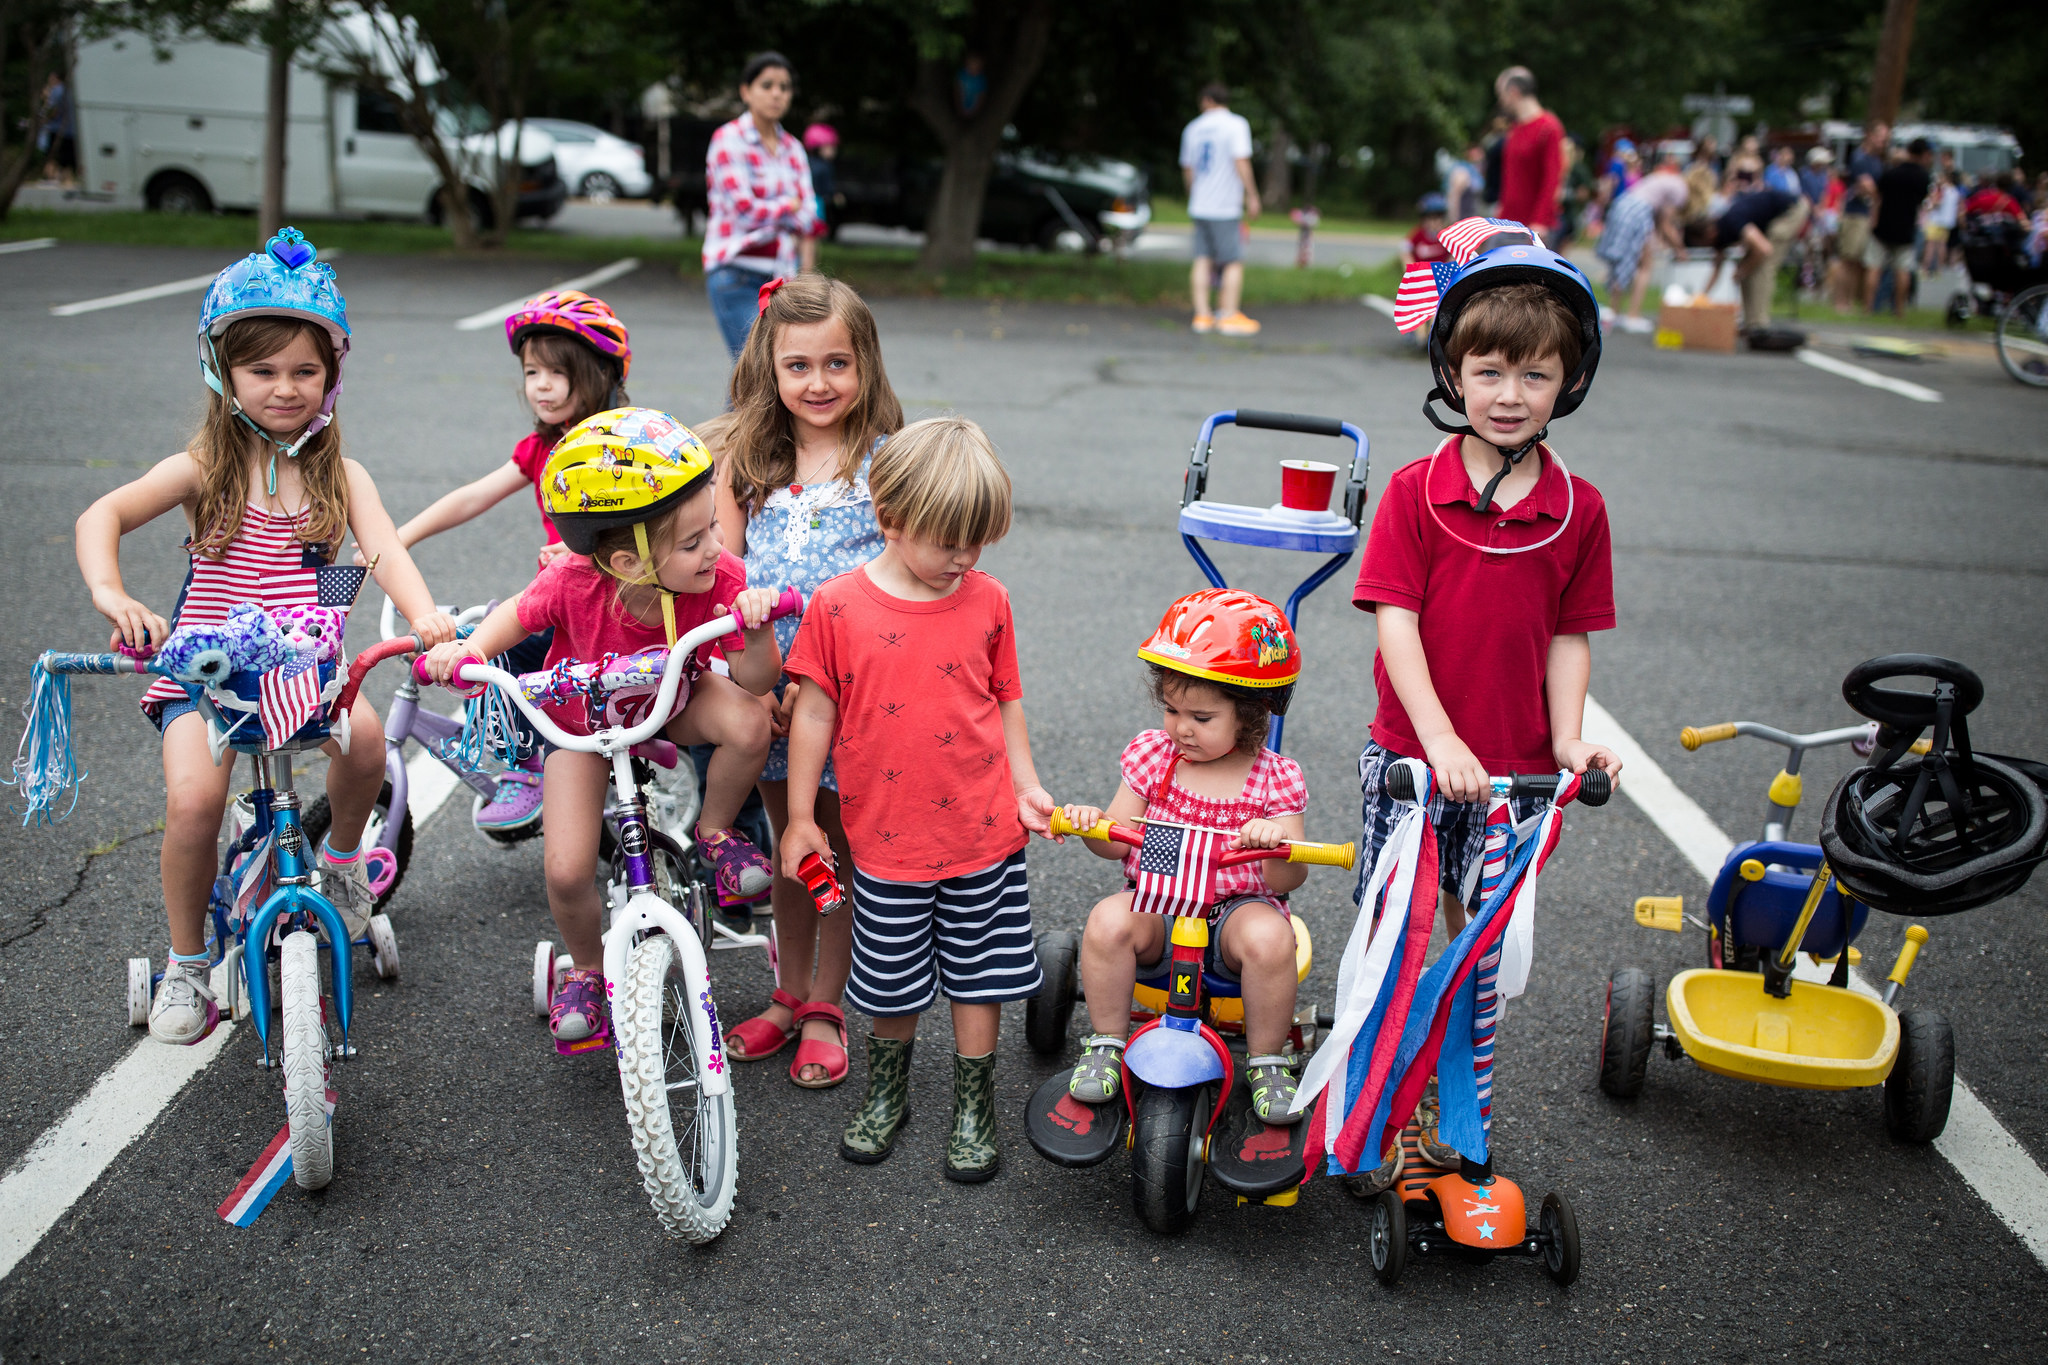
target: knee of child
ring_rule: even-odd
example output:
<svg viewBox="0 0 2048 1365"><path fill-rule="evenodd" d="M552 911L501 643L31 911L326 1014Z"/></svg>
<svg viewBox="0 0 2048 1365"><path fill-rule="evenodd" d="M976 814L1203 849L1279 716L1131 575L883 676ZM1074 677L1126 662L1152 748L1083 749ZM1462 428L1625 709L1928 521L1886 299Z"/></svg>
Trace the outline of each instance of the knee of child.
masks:
<svg viewBox="0 0 2048 1365"><path fill-rule="evenodd" d="M594 862L579 856L573 851L550 846L544 853L544 872L548 890L551 898L577 891L590 883L596 871Z"/></svg>
<svg viewBox="0 0 2048 1365"><path fill-rule="evenodd" d="M226 803L222 795L205 783L167 783L165 824L169 841L176 842L179 836L202 830L208 839L215 838L224 814Z"/></svg>
<svg viewBox="0 0 2048 1365"><path fill-rule="evenodd" d="M1291 925L1285 917L1275 912L1262 914L1247 920L1240 936L1240 954L1246 965L1262 967L1291 966L1295 956L1295 943Z"/></svg>
<svg viewBox="0 0 2048 1365"><path fill-rule="evenodd" d="M1132 948L1138 927L1125 897L1111 896L1097 903L1093 908L1083 932L1084 941L1105 947Z"/></svg>

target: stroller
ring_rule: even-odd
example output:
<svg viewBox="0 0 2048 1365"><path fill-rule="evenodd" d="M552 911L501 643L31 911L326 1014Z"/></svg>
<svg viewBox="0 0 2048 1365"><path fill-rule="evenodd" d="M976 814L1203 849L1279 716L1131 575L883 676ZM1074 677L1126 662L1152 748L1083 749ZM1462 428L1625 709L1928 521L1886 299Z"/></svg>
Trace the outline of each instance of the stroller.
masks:
<svg viewBox="0 0 2048 1365"><path fill-rule="evenodd" d="M2030 265L2024 248L2029 229L2026 223L2008 216L1980 214L1966 215L1958 225L1956 237L1970 281L1970 288L1954 292L1946 307L1946 320L1953 329L1966 326L1973 317L1999 318L2016 296L2035 286L2048 284L2048 266Z"/></svg>

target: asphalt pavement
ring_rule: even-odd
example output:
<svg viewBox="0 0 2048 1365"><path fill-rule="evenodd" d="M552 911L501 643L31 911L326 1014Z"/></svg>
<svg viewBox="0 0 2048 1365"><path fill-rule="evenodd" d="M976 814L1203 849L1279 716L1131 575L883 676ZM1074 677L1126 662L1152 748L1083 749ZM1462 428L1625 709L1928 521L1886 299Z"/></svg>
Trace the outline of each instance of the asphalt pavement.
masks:
<svg viewBox="0 0 2048 1365"><path fill-rule="evenodd" d="M2048 1274L1945 1156L1886 1137L1878 1093L1766 1090L1657 1058L1643 1098L1617 1104L1593 1084L1604 980L1620 964L1670 974L1703 961L1701 941L1636 926L1635 896L1706 890L1672 840L1630 801L1572 812L1542 889L1535 972L1499 1036L1496 1163L1534 1195L1563 1189L1578 1207L1586 1269L1567 1291L1524 1262L1424 1261L1391 1293L1371 1277L1363 1205L1317 1178L1292 1209L1241 1207L1212 1183L1190 1235L1161 1239L1136 1222L1122 1157L1085 1172L1052 1168L1024 1141L1022 1102L1054 1067L1023 1047L1021 1007L1006 1011L999 1069L1004 1170L977 1188L941 1179L951 1043L943 1011L929 1019L912 1067L916 1120L886 1164L848 1166L835 1143L865 1074L856 1019L854 1072L837 1091L800 1091L776 1062L739 1068L740 1194L730 1229L705 1249L665 1240L642 1196L609 1058L559 1059L527 1005L531 947L549 932L538 842L500 851L472 832L459 798L426 822L394 909L405 977L364 990L340 1091L335 1182L317 1195L288 1186L247 1230L214 1213L282 1120L250 1028L229 1042L0 1282L0 1359L16 1361L381 1360L1266 1360L2038 1360L2048 1356ZM2042 400L1979 357L1896 367L1943 400L1923 403L1779 356L1672 354L1615 336L1588 406L1554 432L1563 458L1605 492L1613 528L1620 628L1595 639L1594 695L1725 832L1753 838L1778 753L1745 741L1684 754L1679 726L1747 718L1804 730L1850 722L1839 679L1859 659L1901 649L1946 654L1977 668L1988 690L1971 732L1983 749L2046 757ZM1419 413L1427 369L1379 314L1354 304L1269 309L1255 341L1192 337L1176 312L885 300L876 305L890 376L912 417L954 410L986 425L1017 480L1016 528L983 561L1012 591L1037 764L1061 800L1106 799L1122 745L1149 722L1134 649L1168 600L1202 584L1173 529L1188 445L1203 415L1236 405L1346 416L1373 436L1372 493L1437 439ZM49 307L199 275L226 262L205 251L71 246L1 257L0 450L11 514L0 519L0 699L20 703L35 653L105 640L71 559L71 520L91 499L180 447L203 407L192 347L197 292L60 319ZM0 829L0 1167L12 1169L112 1065L151 1042L124 1025L123 960L161 951L158 746L124 681L76 680L80 801L62 825ZM587 270L589 264L348 257L337 266L357 333L341 409L345 439L399 518L503 461L527 427L502 335L453 323ZM2048 979L2047 881L1999 905L1938 922L1906 995L1955 1021L1959 1072L2036 1166L2048 1164L2048 1038L2035 975ZM1349 605L1346 573L1304 607L1305 676L1287 731L1309 780L1311 838L1356 837L1355 758L1372 713L1372 621ZM719 408L727 363L701 292L646 268L602 288L634 332L633 398L693 420ZM514 592L531 572L535 511L521 496L415 552L441 600L465 604ZM1318 438L1231 431L1218 442L1211 498L1272 502L1277 458L1339 455ZM1109 875L1078 848L1032 850L1034 913L1043 925L1077 927ZM1344 875L1318 872L1297 900L1318 948L1303 998L1328 1003L1352 917ZM168 612L181 578L180 528L169 517L123 541L130 590ZM746 950L713 959L721 1015L740 1019L767 1001L766 957ZM1300 556L1222 549L1231 581L1282 597L1311 565ZM1838 750L1810 761L1800 836L1849 756ZM1904 924L1878 915L1860 942L1871 976L1887 969Z"/></svg>

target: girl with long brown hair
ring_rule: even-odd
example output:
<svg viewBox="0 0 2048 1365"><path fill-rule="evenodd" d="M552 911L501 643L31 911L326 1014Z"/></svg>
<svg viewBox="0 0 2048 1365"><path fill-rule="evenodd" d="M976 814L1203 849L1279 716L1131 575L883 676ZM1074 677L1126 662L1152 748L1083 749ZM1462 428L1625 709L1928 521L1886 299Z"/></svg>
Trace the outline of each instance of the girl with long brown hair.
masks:
<svg viewBox="0 0 2048 1365"><path fill-rule="evenodd" d="M868 460L883 438L903 427L903 412L886 376L874 316L853 288L824 276L808 275L764 285L760 312L730 379L731 423L722 436L717 515L731 551L744 557L749 582L789 584L809 595L823 582L873 559L884 546L867 483ZM789 1074L800 1087L827 1088L843 1081L848 1065L841 997L852 963L851 914L820 918L802 884L778 875L771 894L777 932L779 984L766 1011L728 1032L728 1055L747 1062L771 1056L802 1032ZM788 719L797 688L785 684L769 701L774 738L758 790L778 835L788 822ZM843 861L848 857L833 773L827 765L815 812ZM776 625L785 656L794 643L797 623L792 617Z"/></svg>
<svg viewBox="0 0 2048 1365"><path fill-rule="evenodd" d="M362 466L343 457L334 408L349 338L345 307L328 268L296 229L286 228L260 252L220 272L202 304L199 332L201 373L212 392L205 419L186 449L96 501L76 522L77 559L96 608L114 625L113 647L142 648L165 641L172 624L126 590L119 562L119 538L178 508L186 515L189 569L174 612L177 624L218 623L241 601L270 609L317 604L316 570L333 561L346 533L375 561L374 577L429 645L454 638L455 624L438 610ZM150 1010L150 1033L166 1043L194 1044L211 1032L220 1015L209 987L203 927L233 763L214 764L205 724L183 690L165 678L144 693L143 710L162 731L167 800L160 868L171 941L170 958ZM375 709L359 698L349 718L353 741L347 753L329 741L327 790L333 819L316 861L325 886L353 935L361 932L375 905L359 842L383 782L385 745Z"/></svg>

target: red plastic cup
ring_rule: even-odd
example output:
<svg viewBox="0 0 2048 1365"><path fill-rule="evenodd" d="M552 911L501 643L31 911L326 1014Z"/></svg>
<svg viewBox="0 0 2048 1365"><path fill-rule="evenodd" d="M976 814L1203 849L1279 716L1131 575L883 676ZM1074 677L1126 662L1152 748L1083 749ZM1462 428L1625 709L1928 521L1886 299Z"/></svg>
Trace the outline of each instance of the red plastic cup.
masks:
<svg viewBox="0 0 2048 1365"><path fill-rule="evenodd" d="M1328 512L1335 480L1339 470L1337 466L1320 462L1300 460L1285 460L1281 462L1282 476L1282 505L1288 509L1312 512Z"/></svg>

